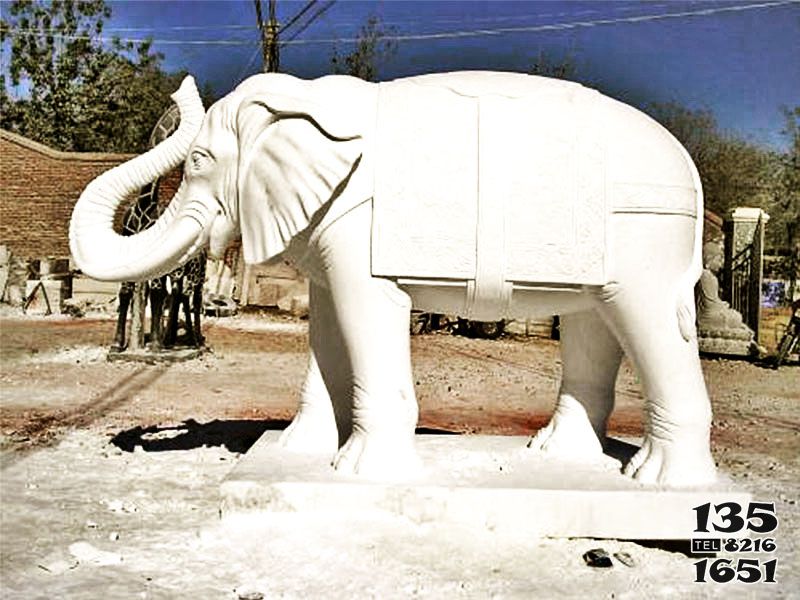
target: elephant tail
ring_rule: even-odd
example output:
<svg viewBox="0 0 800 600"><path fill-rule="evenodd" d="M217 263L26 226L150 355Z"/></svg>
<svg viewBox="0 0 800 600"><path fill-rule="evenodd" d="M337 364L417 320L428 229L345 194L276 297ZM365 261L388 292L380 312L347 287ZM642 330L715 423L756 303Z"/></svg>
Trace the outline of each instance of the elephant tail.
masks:
<svg viewBox="0 0 800 600"><path fill-rule="evenodd" d="M684 340L689 342L696 338L696 309L694 293L695 286L701 275L703 266L702 259L704 208L702 185L698 172L690 156L683 146L678 144L685 157L692 176L696 193L696 212L695 231L693 249L690 265L679 282L677 304L677 316L679 329Z"/></svg>

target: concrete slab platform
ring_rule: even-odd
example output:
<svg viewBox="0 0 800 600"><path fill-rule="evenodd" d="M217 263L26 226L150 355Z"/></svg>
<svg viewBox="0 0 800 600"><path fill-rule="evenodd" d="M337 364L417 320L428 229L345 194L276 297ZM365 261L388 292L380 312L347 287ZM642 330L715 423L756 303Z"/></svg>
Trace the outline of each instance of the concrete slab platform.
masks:
<svg viewBox="0 0 800 600"><path fill-rule="evenodd" d="M290 452L276 444L280 432L268 430L244 456L221 485L221 515L258 519L266 513L285 512L329 513L349 517L388 513L403 516L417 523L447 523L539 537L578 537L653 540L691 539L695 525L695 507L705 503L736 502L747 504L751 494L737 489L726 478L711 486L700 488L668 489L643 485L619 473L622 464L636 449L636 445L611 439L609 454L593 465L550 459L526 448L527 436L417 435L416 445L426 470L414 481L391 483L366 480L337 473L330 465L330 457Z"/></svg>
<svg viewBox="0 0 800 600"><path fill-rule="evenodd" d="M152 351L148 349L116 351L110 349L107 355L107 360L111 362L131 362L151 364L170 363L182 362L197 359L208 351L206 347L196 348L182 348L168 348L156 351Z"/></svg>

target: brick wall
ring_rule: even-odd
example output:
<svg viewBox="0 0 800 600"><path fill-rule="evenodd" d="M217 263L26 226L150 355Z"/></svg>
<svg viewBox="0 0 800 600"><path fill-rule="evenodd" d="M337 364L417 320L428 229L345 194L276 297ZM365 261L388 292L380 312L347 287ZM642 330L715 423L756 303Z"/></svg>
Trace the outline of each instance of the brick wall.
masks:
<svg viewBox="0 0 800 600"><path fill-rule="evenodd" d="M97 175L130 158L130 155L113 154L60 152L13 133L0 130L0 244L5 244L14 255L27 258L58 257L69 257L68 228L73 207L83 189Z"/></svg>

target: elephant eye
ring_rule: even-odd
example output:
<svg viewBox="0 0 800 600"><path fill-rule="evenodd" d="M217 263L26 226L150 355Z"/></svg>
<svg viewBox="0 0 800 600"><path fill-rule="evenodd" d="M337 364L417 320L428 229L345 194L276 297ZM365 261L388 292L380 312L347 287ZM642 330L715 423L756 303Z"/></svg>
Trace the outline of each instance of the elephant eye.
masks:
<svg viewBox="0 0 800 600"><path fill-rule="evenodd" d="M202 150L196 149L191 152L190 156L189 165L192 171L199 171L209 163L213 158L206 152Z"/></svg>

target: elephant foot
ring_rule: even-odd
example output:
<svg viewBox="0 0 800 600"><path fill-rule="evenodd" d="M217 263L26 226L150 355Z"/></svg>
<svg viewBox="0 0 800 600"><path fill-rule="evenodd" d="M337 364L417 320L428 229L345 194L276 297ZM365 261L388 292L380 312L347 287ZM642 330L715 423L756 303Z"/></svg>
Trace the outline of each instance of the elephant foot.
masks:
<svg viewBox="0 0 800 600"><path fill-rule="evenodd" d="M562 394L559 398L556 408L550 422L533 436L528 443L528 448L541 452L550 456L571 460L579 460L585 462L600 460L604 458L603 447L582 404L569 395Z"/></svg>
<svg viewBox="0 0 800 600"><path fill-rule="evenodd" d="M381 435L381 433L367 433L363 431L354 431L334 459L333 466L339 473L357 475L361 478L383 481L399 481L413 479L420 476L422 472L422 464L415 450L413 435Z"/></svg>
<svg viewBox="0 0 800 600"><path fill-rule="evenodd" d="M281 434L278 443L288 450L295 452L334 455L338 447L338 434L335 421L332 412L321 414L321 411L313 411L300 409L291 423Z"/></svg>
<svg viewBox="0 0 800 600"><path fill-rule="evenodd" d="M700 436L692 441L681 439L662 440L652 435L646 435L641 447L624 468L623 473L642 483L674 487L686 487L712 484L716 479L716 468L708 447L707 436Z"/></svg>

